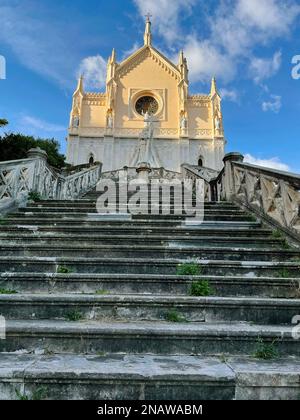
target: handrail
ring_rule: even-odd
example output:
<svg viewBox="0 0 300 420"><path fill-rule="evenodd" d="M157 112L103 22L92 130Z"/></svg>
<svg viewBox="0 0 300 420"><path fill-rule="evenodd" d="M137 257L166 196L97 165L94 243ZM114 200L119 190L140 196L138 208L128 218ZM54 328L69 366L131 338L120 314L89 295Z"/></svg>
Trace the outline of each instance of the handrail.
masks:
<svg viewBox="0 0 300 420"><path fill-rule="evenodd" d="M259 217L273 226L282 230L290 236L299 241L300 239L300 175L262 167L243 162L243 156L239 154L235 153L224 156L225 169L221 181L223 190L224 198L230 201L234 201L247 208Z"/></svg>
<svg viewBox="0 0 300 420"><path fill-rule="evenodd" d="M33 149L29 151L28 158L19 160L0 162L0 213L5 213L13 208L17 208L26 204L30 191L38 192L43 199L69 200L78 198L95 187L101 175L102 163L97 164L68 176L62 175L47 163L47 154L40 149Z"/></svg>

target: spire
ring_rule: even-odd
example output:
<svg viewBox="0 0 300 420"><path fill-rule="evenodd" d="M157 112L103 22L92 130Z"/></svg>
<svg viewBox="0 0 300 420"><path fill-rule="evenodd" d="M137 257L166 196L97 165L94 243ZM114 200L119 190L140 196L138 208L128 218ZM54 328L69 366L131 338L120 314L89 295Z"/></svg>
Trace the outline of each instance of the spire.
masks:
<svg viewBox="0 0 300 420"><path fill-rule="evenodd" d="M144 45L146 46L150 46L152 45L152 41L151 24L151 19L150 21L151 16L149 12L146 16L146 23L144 39Z"/></svg>
<svg viewBox="0 0 300 420"><path fill-rule="evenodd" d="M211 91L210 93L212 97L216 94L218 94L216 79L217 78L213 77L211 85Z"/></svg>
<svg viewBox="0 0 300 420"><path fill-rule="evenodd" d="M183 50L180 51L179 60L179 65L182 66L184 65L184 54Z"/></svg>
<svg viewBox="0 0 300 420"><path fill-rule="evenodd" d="M76 87L75 93L81 92L79 93L83 94L84 92L84 86L83 84L84 78L82 73L80 77L78 80L77 89Z"/></svg>
<svg viewBox="0 0 300 420"><path fill-rule="evenodd" d="M114 63L116 62L116 52L114 48L113 47L111 58L111 62Z"/></svg>

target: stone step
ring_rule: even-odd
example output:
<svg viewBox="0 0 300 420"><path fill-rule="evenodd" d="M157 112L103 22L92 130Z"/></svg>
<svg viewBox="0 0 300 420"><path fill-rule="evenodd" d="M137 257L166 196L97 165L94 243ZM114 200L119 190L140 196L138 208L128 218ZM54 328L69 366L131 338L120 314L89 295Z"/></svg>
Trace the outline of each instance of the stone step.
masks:
<svg viewBox="0 0 300 420"><path fill-rule="evenodd" d="M300 299L300 279L292 278L260 277L247 277L213 276L209 275L203 276L150 275L146 274L90 274L78 273L64 274L42 273L14 273L0 273L0 289L15 291L19 293L81 293L93 294L101 292L105 293L121 295L128 294L155 294L189 295L191 286L193 283L204 280L209 282L209 284L216 296L251 296L277 298L285 298Z"/></svg>
<svg viewBox="0 0 300 420"><path fill-rule="evenodd" d="M192 260L175 259L143 258L84 258L80 257L72 258L50 257L24 257L7 256L0 259L0 273L9 272L37 272L56 273L60 266L65 267L73 272L79 273L114 274L125 273L138 274L156 274L165 275L176 274L179 265L185 263L191 263ZM212 275L217 276L222 275L256 277L265 276L269 276L281 278L300 278L299 262L265 261L247 261L209 260L197 260L202 275Z"/></svg>
<svg viewBox="0 0 300 420"><path fill-rule="evenodd" d="M157 322L129 322L119 323L115 322L85 321L78 322L51 320L28 320L24 321L8 320L6 324L6 340L0 340L0 352L14 352L24 350L31 352L43 349L48 352L59 353L67 353L98 354L102 352L136 354L182 354L193 355L234 354L251 355L257 350L261 341L273 345L279 355L287 355L300 356L300 349L299 342L293 338L293 326L276 326L239 323L179 323Z"/></svg>
<svg viewBox="0 0 300 420"><path fill-rule="evenodd" d="M98 245L112 245L116 244L141 245L145 245L145 239L144 235L121 235L116 233L113 235L106 234L97 236L86 235L85 233L73 235L73 234L38 231L21 232L13 233L0 233L0 240L3 245L27 244L34 245L66 245L79 243L83 247ZM168 236L162 234L158 235L148 233L147 238L147 244L154 246L173 246L196 247L207 245L220 248L227 247L254 248L272 248L281 249L285 243L283 240L270 237L253 237L243 236L239 237L219 236L187 236L189 235L180 236L175 234Z"/></svg>
<svg viewBox="0 0 300 420"><path fill-rule="evenodd" d="M103 223L103 215L95 212L94 213L60 212L53 208L54 212L40 212L36 211L32 212L28 212L12 213L7 219L8 222L20 223L23 220L33 220L39 222L43 221L43 219L48 219L53 218L57 220L62 219L76 220L81 219L87 222L90 218L97 222L97 219ZM160 215L158 220L158 216L154 214L148 214L146 215L143 214L139 215L132 215L132 220L136 222L161 223L179 223L186 220L186 215L174 215L170 214L166 215ZM245 214L237 214L234 212L231 214L212 214L205 211L204 218L205 221L236 221L249 222L253 221L253 217ZM131 216L129 212L127 216ZM106 218L108 221L108 217L106 214ZM122 218L121 214L120 218Z"/></svg>
<svg viewBox="0 0 300 420"><path fill-rule="evenodd" d="M67 208L65 209L74 208L94 208L96 205L96 200L80 200L76 201L40 201L35 203L31 203L26 209L29 207L32 208L47 208L51 207L58 208ZM218 210L222 211L229 210L231 211L236 210L241 211L237 205L232 204L228 205L228 204L225 205L221 203L210 203L204 202L204 208L208 210ZM149 204L155 205L151 200L145 201L147 202L142 201L143 204ZM162 205L161 201L157 204Z"/></svg>
<svg viewBox="0 0 300 420"><path fill-rule="evenodd" d="M73 314L78 314L82 320L92 320L103 321L107 320L122 321L167 321L171 313L187 322L230 322L235 321L277 325L284 324L291 325L292 319L300 313L300 299L275 299L249 298L200 297L157 295L146 296L138 295L109 295L43 294L14 294L10 295L0 295L0 313L7 319L29 319L36 320L41 319L45 320L56 319L66 320Z"/></svg>
<svg viewBox="0 0 300 420"><path fill-rule="evenodd" d="M41 399L56 400L105 400L109 407L109 400L199 400L233 400L235 393L235 375L230 367L217 358L209 357L184 356L120 355L116 354L88 355L29 355L25 354L21 355L2 353L0 357L0 374L1 400L18 400L16 390L29 399L34 399L35 394L40 391Z"/></svg>
<svg viewBox="0 0 300 420"><path fill-rule="evenodd" d="M87 231L87 229L94 231L99 228L102 232L105 229L117 229L118 232L123 231L128 232L130 229L134 231L143 230L148 230L173 233L173 230L188 233L193 233L206 231L215 232L232 232L233 236L237 232L249 232L249 236L257 234L264 231L271 235L271 231L263 229L258 231L262 226L262 222L228 221L206 221L196 225L186 221L156 220L134 220L123 216L102 216L98 215L94 217L92 215L83 219L53 218L25 218L7 219L4 225L0 226L0 231L4 232L8 229L23 229L35 230L61 228L63 229L71 226L72 231L77 228L82 232Z"/></svg>
<svg viewBox="0 0 300 420"><path fill-rule="evenodd" d="M41 400L84 400L105 401L110 408L109 400L142 400L151 401L168 400L172 401L241 400L300 400L299 378L300 372L300 360L292 356L269 361L243 357L205 357L181 355L177 356L167 355L161 356L141 355L103 354L96 355L70 354L36 355L24 354L19 355L3 353L0 356L0 374L1 400L18 400L20 395L30 400L35 399L38 393Z"/></svg>
<svg viewBox="0 0 300 420"><path fill-rule="evenodd" d="M191 237L200 238L234 238L245 237L252 239L274 240L272 236L270 230L264 229L255 224L254 226L244 227L237 223L231 227L227 225L217 223L213 226L205 224L195 227L183 225L171 227L159 226L136 226L133 224L125 226L112 225L106 225L90 226L84 223L80 224L77 223L71 226L68 224L62 224L58 226L45 224L41 225L22 224L12 225L1 225L0 232L1 237L8 235L38 235L43 234L56 236L61 235L68 237L74 234L78 235L79 237L88 235L90 239L107 236L111 237L130 235L136 237L147 237L155 235L161 235L164 237L183 236L187 238ZM276 242L280 239L275 239Z"/></svg>
<svg viewBox="0 0 300 420"><path fill-rule="evenodd" d="M19 244L12 245L6 244L0 245L0 256L8 256L15 257L19 256L52 257L67 257L108 258L171 258L185 259L189 258L194 259L199 258L207 260L221 260L225 259L229 261L281 261L298 260L300 265L300 250L285 250L269 248L269 249L252 248L212 247L214 246L207 247L201 246L185 247L184 244L170 243L166 246L134 245L130 244L122 245L94 245L84 247L80 241L77 245L63 244L51 245L37 244L39 245L27 244Z"/></svg>

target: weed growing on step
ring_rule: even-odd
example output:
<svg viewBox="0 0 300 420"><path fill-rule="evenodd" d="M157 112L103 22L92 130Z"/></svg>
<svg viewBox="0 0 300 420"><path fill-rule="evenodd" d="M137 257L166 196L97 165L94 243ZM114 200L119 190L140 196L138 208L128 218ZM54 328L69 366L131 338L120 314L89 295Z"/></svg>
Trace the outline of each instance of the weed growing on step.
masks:
<svg viewBox="0 0 300 420"><path fill-rule="evenodd" d="M42 198L39 192L35 191L30 191L28 195L28 199L29 201L38 202L42 201Z"/></svg>
<svg viewBox="0 0 300 420"><path fill-rule="evenodd" d="M275 239L282 239L283 237L283 235L281 231L277 229L277 230L272 231L272 232L271 236Z"/></svg>
<svg viewBox="0 0 300 420"><path fill-rule="evenodd" d="M196 263L185 263L177 266L177 275L184 276L198 276L202 274L202 267L201 267Z"/></svg>
<svg viewBox="0 0 300 420"><path fill-rule="evenodd" d="M0 295L8 295L17 294L18 292L14 290L6 289L4 289L0 288Z"/></svg>
<svg viewBox="0 0 300 420"><path fill-rule="evenodd" d="M79 310L75 310L70 312L66 315L66 319L71 322L75 322L79 321L83 319L83 315L82 312L78 311Z"/></svg>
<svg viewBox="0 0 300 420"><path fill-rule="evenodd" d="M275 359L279 357L279 353L275 345L276 340L275 339L272 343L268 343L264 342L262 338L258 339L257 347L253 355L253 357L259 359L268 360Z"/></svg>
<svg viewBox="0 0 300 420"><path fill-rule="evenodd" d="M165 319L169 322L180 323L187 322L186 318L181 314L178 313L176 309L171 309L166 315Z"/></svg>
<svg viewBox="0 0 300 420"><path fill-rule="evenodd" d="M201 297L210 296L214 294L214 291L210 284L208 280L200 280L202 281L193 282L190 288L189 292L190 296Z"/></svg>
<svg viewBox="0 0 300 420"><path fill-rule="evenodd" d="M58 266L57 271L58 274L71 274L73 272L72 269L68 268L70 267L62 266Z"/></svg>
<svg viewBox="0 0 300 420"><path fill-rule="evenodd" d="M249 222L257 222L257 217L255 216L251 213L247 213L247 215Z"/></svg>
<svg viewBox="0 0 300 420"><path fill-rule="evenodd" d="M36 401L45 400L47 396L47 388L42 387L33 391L32 395L30 397L24 393L23 395L18 389L15 389L16 396L18 400L25 401L31 400Z"/></svg>
<svg viewBox="0 0 300 420"><path fill-rule="evenodd" d="M7 224L8 223L7 220L2 217L0 217L0 226L3 226Z"/></svg>
<svg viewBox="0 0 300 420"><path fill-rule="evenodd" d="M285 268L283 269L278 272L278 276L281 278L291 278L295 277L293 275L288 269Z"/></svg>
<svg viewBox="0 0 300 420"><path fill-rule="evenodd" d="M106 295L109 293L105 290L98 290L94 293L97 295Z"/></svg>

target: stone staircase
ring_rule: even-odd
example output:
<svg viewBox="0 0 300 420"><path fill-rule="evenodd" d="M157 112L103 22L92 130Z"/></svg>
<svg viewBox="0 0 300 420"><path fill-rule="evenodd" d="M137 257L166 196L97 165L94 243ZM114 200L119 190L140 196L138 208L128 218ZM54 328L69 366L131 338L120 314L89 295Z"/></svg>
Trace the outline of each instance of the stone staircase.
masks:
<svg viewBox="0 0 300 420"><path fill-rule="evenodd" d="M190 225L183 216L168 215L106 216L97 214L95 204L98 194L94 190L79 201L43 201L31 204L6 218L0 227L0 314L6 318L6 340L0 340L0 399L8 399L188 399L300 399L300 341L292 337L292 319L300 313L300 250L290 246L283 237L267 228L231 202L205 203L205 222L199 226ZM206 285L205 296L191 296L191 287ZM193 276L184 271L193 268Z"/></svg>

